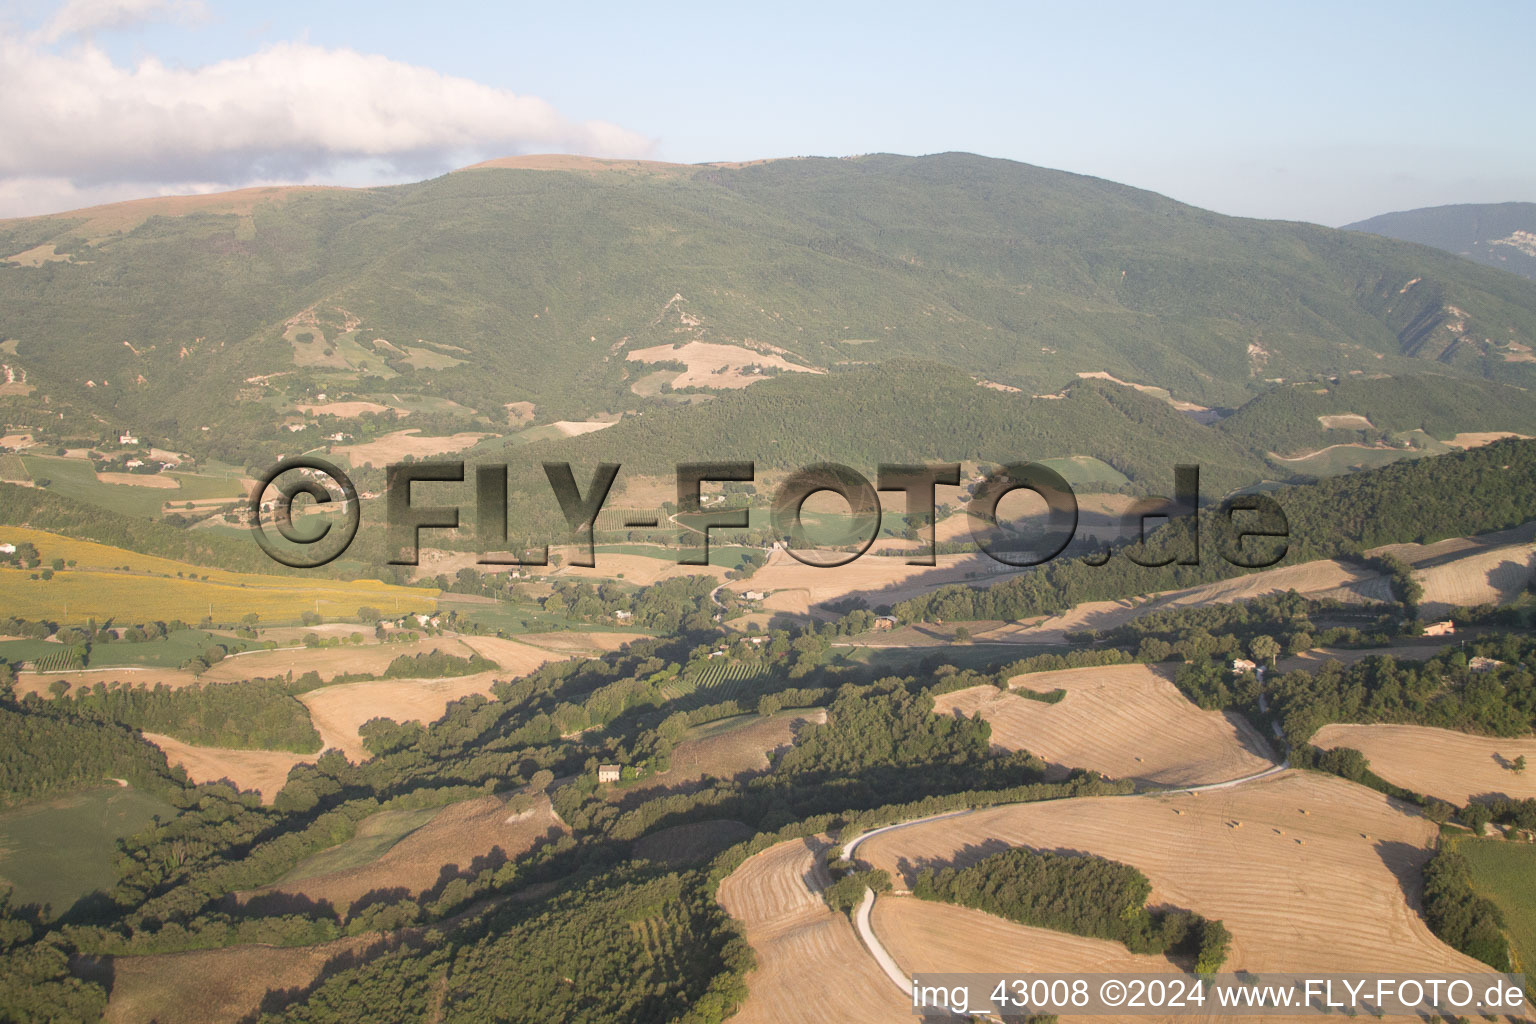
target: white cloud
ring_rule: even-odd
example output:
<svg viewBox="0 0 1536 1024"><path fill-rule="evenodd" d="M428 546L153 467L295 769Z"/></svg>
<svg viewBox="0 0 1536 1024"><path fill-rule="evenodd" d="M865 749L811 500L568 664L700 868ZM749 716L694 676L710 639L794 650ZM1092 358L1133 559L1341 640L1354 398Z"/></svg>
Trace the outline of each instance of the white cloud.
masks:
<svg viewBox="0 0 1536 1024"><path fill-rule="evenodd" d="M570 120L544 100L379 56L296 43L278 44L244 57L191 68L170 67L152 58L124 67L88 41L62 52L14 37L0 42L0 215L50 211L66 192L88 197L133 188L136 195L175 190L186 183L232 187L258 182L334 181L337 171L367 165L383 178L421 177L489 156L533 152L570 152L596 156L644 156L652 141L608 122ZM55 23L77 8L72 24L84 26L165 8L165 0L73 0L55 17Z"/></svg>
<svg viewBox="0 0 1536 1024"><path fill-rule="evenodd" d="M68 0L59 9L43 31L43 38L51 42L70 36L90 34L99 31L120 29L152 21L177 20L195 21L206 17L207 12L203 0Z"/></svg>

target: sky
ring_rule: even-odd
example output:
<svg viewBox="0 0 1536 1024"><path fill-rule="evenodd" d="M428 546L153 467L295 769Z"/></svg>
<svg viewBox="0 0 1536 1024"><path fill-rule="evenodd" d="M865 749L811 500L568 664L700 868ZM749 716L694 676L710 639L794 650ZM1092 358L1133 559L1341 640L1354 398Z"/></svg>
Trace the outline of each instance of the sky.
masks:
<svg viewBox="0 0 1536 1024"><path fill-rule="evenodd" d="M51 212L120 199L277 183L368 185L418 180L489 157L553 151L695 163L806 155L967 151L1109 178L1227 214L1342 224L1388 211L1460 202L1536 201L1536 134L1529 87L1536 3L1355 3L795 4L526 4L187 0L0 0L0 217Z"/></svg>

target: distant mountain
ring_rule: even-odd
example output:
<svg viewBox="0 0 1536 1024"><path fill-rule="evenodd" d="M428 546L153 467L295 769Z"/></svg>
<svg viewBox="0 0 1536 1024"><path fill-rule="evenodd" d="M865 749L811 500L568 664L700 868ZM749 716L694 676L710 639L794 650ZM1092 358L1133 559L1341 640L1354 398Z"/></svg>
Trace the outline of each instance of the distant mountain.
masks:
<svg viewBox="0 0 1536 1024"><path fill-rule="evenodd" d="M1345 226L1344 230L1360 231L1431 246L1536 280L1536 203L1448 205L1386 214Z"/></svg>
<svg viewBox="0 0 1536 1024"><path fill-rule="evenodd" d="M825 370L911 358L952 368L1002 394L1052 396L1085 376L1114 376L1191 410L1239 407L1279 382L1431 372L1536 387L1536 284L1416 245L1320 226L1225 217L1104 180L963 153L691 166L567 158L497 162L412 185L366 189L256 189L222 196L144 201L0 224L0 419L58 443L126 430L242 465L355 429L331 419L393 408L424 434L587 429L581 423L723 400L753 377L797 378L805 394L836 389Z"/></svg>

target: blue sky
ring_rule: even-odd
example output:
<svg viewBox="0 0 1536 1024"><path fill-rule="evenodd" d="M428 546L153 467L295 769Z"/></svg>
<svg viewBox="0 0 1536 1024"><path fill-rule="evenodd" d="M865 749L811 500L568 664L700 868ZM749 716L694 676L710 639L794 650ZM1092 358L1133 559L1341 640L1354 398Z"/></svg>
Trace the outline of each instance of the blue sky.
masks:
<svg viewBox="0 0 1536 1024"><path fill-rule="evenodd" d="M1536 143L1528 84L1536 5L1326 4L1049 4L942 8L938 5L523 5L265 2L257 4L186 0L69 0L64 4L0 2L0 30L13 40L0 54L0 96L5 70L84 80L113 103L81 93L32 112L0 101L0 214L124 195L291 180L355 183L408 180L484 156L558 149L691 162L812 154L965 150L1108 177L1226 213L1342 223L1394 209L1454 202L1536 201ZM146 60L161 64L172 80L155 84L136 72ZM186 96L213 97L189 119L178 106ZM511 95L543 101L536 111L514 105Z"/></svg>

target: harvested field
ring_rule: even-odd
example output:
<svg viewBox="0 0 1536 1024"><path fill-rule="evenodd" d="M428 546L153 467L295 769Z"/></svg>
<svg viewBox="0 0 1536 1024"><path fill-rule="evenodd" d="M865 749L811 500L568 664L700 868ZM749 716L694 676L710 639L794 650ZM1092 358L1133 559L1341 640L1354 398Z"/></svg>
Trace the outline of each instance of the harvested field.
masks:
<svg viewBox="0 0 1536 1024"><path fill-rule="evenodd" d="M339 684L304 693L298 697L310 710L311 719L325 746L341 749L352 762L361 762L370 756L364 748L358 731L363 724L375 718L384 717L401 723L412 720L429 723L441 718L450 702L475 694L490 695L493 680L506 675L500 671L437 679L396 679Z"/></svg>
<svg viewBox="0 0 1536 1024"><path fill-rule="evenodd" d="M305 404L296 406L298 411L314 415L327 415L343 418L355 418L367 413L384 413L390 411L390 407L376 402L361 401L337 401L318 404ZM399 416L410 416L409 410L395 410Z"/></svg>
<svg viewBox="0 0 1536 1024"><path fill-rule="evenodd" d="M180 485L176 478L167 474L161 474L104 472L95 474L97 480L107 484L145 487L161 489L179 489Z"/></svg>
<svg viewBox="0 0 1536 1024"><path fill-rule="evenodd" d="M1375 430L1374 426L1367 417L1357 414L1335 414L1331 415L1320 415L1316 418L1324 429L1363 430Z"/></svg>
<svg viewBox="0 0 1536 1024"><path fill-rule="evenodd" d="M491 636L465 636L458 637L461 644L481 656L497 663L503 669L500 678L511 678L524 675L557 658L548 652L526 644Z"/></svg>
<svg viewBox="0 0 1536 1024"><path fill-rule="evenodd" d="M816 708L801 712L782 712L771 717L743 716L739 723L732 723L725 727L705 726L698 728L703 737L683 740L673 751L669 770L627 786L618 786L610 790L611 799L629 806L650 798L655 790L689 788L706 778L730 779L741 773L759 773L768 770L771 752L790 746L798 732L808 723L823 724L826 720L826 709Z"/></svg>
<svg viewBox="0 0 1536 1024"><path fill-rule="evenodd" d="M935 712L971 716L978 713L992 725L992 743L1012 750L1024 749L1052 764L1064 778L1070 768L1087 768L1117 778L1167 786L1199 785L1244 777L1264 770L1273 764L1269 746L1241 716L1201 710L1176 689L1165 672L1146 665L1123 665L1027 674L1014 677L1009 686L1045 693L1060 689L1067 695L1052 705L980 685L937 697Z"/></svg>
<svg viewBox="0 0 1536 1024"><path fill-rule="evenodd" d="M547 797L540 795L530 810L513 811L502 797L488 796L449 805L433 815L429 821L400 838L375 860L352 868L288 880L241 894L242 903L273 893L288 893L328 902L340 910L377 890L406 890L413 896L432 889L449 878L474 874L488 865L512 858L533 847L539 840L564 834L566 828L555 814Z"/></svg>
<svg viewBox="0 0 1536 1024"><path fill-rule="evenodd" d="M785 590L805 591L809 605L819 604L852 596L864 598L870 605L892 604L923 593L941 585L1000 577L1006 568L984 554L938 555L935 566L910 566L902 558L879 558L867 556L833 570L801 564L783 550L773 551L765 565L749 579L731 582L727 588L739 593L749 590L769 592Z"/></svg>
<svg viewBox="0 0 1536 1024"><path fill-rule="evenodd" d="M1529 544L1517 544L1472 552L1444 563L1415 569L1414 576L1425 590L1418 609L1420 618L1440 619L1455 607L1510 603L1522 593L1536 572L1536 549Z"/></svg>
<svg viewBox="0 0 1536 1024"><path fill-rule="evenodd" d="M780 843L748 859L720 884L719 899L726 911L743 924L745 938L756 952L757 966L747 977L748 996L731 1024L822 1024L828 1020L856 1024L886 1024L911 1018L911 1004L883 973L861 943L847 917L830 911L818 894L829 882L823 859L829 844L819 837Z"/></svg>
<svg viewBox="0 0 1536 1024"><path fill-rule="evenodd" d="M507 412L509 425L514 427L526 425L532 422L536 407L534 403L525 401L505 403L503 407Z"/></svg>
<svg viewBox="0 0 1536 1024"><path fill-rule="evenodd" d="M1374 772L1392 784L1462 806L1474 798L1493 795L1536 800L1536 772L1515 773L1509 766L1518 757L1525 756L1528 763L1536 764L1536 738L1501 738L1477 736L1450 730L1410 725L1378 724L1329 724L1318 730L1310 743L1324 749L1347 747L1357 749L1367 757Z"/></svg>
<svg viewBox="0 0 1536 1024"><path fill-rule="evenodd" d="M1010 975L1025 973L1086 973L1161 974L1179 973L1181 969L1165 956L1132 954L1121 943L1021 925L963 906L908 898L878 898L874 906L871 928L905 974L928 972L980 972ZM1070 1022L1118 1022L1120 1017L1072 1015ZM1137 1017L1138 1021L1149 1022L1153 1018Z"/></svg>
<svg viewBox="0 0 1536 1024"><path fill-rule="evenodd" d="M619 420L604 421L593 420L589 421L555 421L550 425L561 434L567 437L577 436L602 430L615 425Z"/></svg>
<svg viewBox="0 0 1536 1024"><path fill-rule="evenodd" d="M381 674L395 658L437 651L457 657L468 657L472 652L469 646L452 637L434 636L407 643L372 643L322 648L300 647L267 651L254 651L226 658L210 668L201 679L208 682L228 682L283 675L291 671L296 677L314 670L323 681L345 673Z"/></svg>
<svg viewBox="0 0 1536 1024"><path fill-rule="evenodd" d="M1454 646L1455 641L1405 644L1374 648L1315 648L1294 655L1279 659L1275 668L1282 673L1299 670L1314 671L1323 663L1333 661L1348 665L1353 664L1373 656L1388 656L1400 661L1423 661L1435 656L1450 646Z"/></svg>
<svg viewBox="0 0 1536 1024"><path fill-rule="evenodd" d="M239 789L259 791L264 803L271 803L286 782L290 770L297 764L314 762L319 754L303 755L289 752L197 746L161 734L143 733L144 738L163 751L171 764L181 766L195 783L229 780Z"/></svg>
<svg viewBox="0 0 1536 1024"><path fill-rule="evenodd" d="M1216 603L1229 603L1292 590L1312 598L1330 598L1349 603L1391 600L1387 579L1377 573L1332 560L1322 560L1262 571L1176 591L1162 592L1141 603L1128 600L1083 603L1060 615L1051 616L1035 624L1005 627L976 638L1022 642L1062 642L1068 632L1086 629L1108 630L1153 611Z"/></svg>
<svg viewBox="0 0 1536 1024"><path fill-rule="evenodd" d="M910 884L916 868L928 864L969 863L1012 844L1055 851L1082 851L1133 865L1146 874L1154 887L1149 902L1180 907L1223 921L1234 937L1226 970L1325 972L1346 963L1352 971L1474 971L1486 968L1438 941L1418 913L1420 869L1436 839L1438 829L1415 811L1344 779L1293 771L1227 789L1182 795L1084 798L1000 807L877 835L859 847L859 858Z"/></svg>
<svg viewBox="0 0 1536 1024"><path fill-rule="evenodd" d="M257 1017L263 999L269 992L302 989L314 981L330 961L366 957L371 947L382 947L385 941L378 933L370 933L313 946L285 948L253 945L168 954L106 958L110 997L103 1021L108 1024L234 1024Z"/></svg>
<svg viewBox="0 0 1536 1024"><path fill-rule="evenodd" d="M1491 432L1466 432L1458 433L1443 443L1453 448L1469 449L1483 446L1504 438L1527 438L1527 436L1512 432L1498 431ZM1528 357L1520 361L1533 361Z"/></svg>
<svg viewBox="0 0 1536 1024"><path fill-rule="evenodd" d="M771 352L759 351L739 346L692 341L680 347L661 345L630 351L627 360L645 362L680 362L686 365L686 371L676 376L671 383L674 388L693 387L728 389L741 388L768 378L762 374L750 372L749 367L770 367L783 372L825 373L824 370L792 363Z"/></svg>
<svg viewBox="0 0 1536 1024"><path fill-rule="evenodd" d="M582 655L615 651L634 641L649 638L649 634L625 632L581 631L562 631L524 634L523 638L527 643L571 655Z"/></svg>
<svg viewBox="0 0 1536 1024"><path fill-rule="evenodd" d="M489 434L474 432L462 432L447 436L421 436L418 428L409 428L385 435L371 442L334 448L332 453L347 459L352 466L372 465L382 467L400 461L407 455L422 459L463 450L473 446Z"/></svg>
<svg viewBox="0 0 1536 1024"><path fill-rule="evenodd" d="M16 695L36 694L45 697L51 697L50 687L57 681L68 683L71 692L101 683L110 684L117 682L148 687L162 684L171 688L198 685L203 681L188 670L161 668L111 667L61 672L40 673L29 671L18 673L15 688Z"/></svg>

